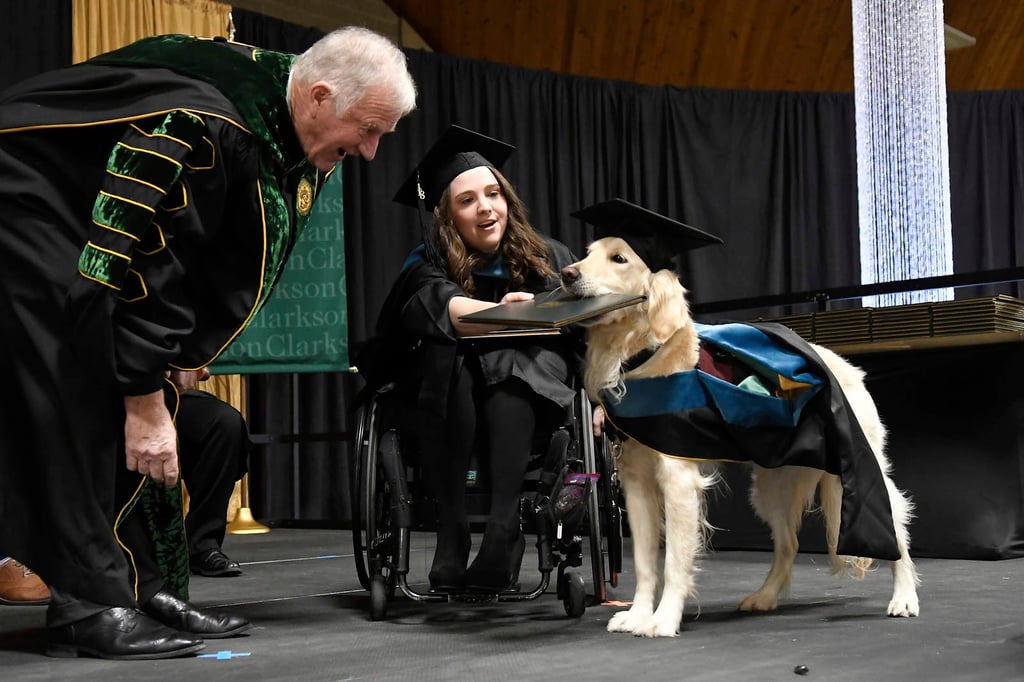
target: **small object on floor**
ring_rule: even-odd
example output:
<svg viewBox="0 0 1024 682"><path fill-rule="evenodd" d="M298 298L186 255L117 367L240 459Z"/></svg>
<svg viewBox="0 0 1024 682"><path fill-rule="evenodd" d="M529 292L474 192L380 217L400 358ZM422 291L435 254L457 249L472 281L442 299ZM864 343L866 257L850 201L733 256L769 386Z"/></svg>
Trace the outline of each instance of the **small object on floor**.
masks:
<svg viewBox="0 0 1024 682"><path fill-rule="evenodd" d="M0 604L13 605L44 605L49 603L50 597L49 589L42 579L28 567L15 559L8 557L0 560Z"/></svg>
<svg viewBox="0 0 1024 682"><path fill-rule="evenodd" d="M805 665L802 664L795 667L793 672L798 675L807 675L810 669Z"/></svg>
<svg viewBox="0 0 1024 682"><path fill-rule="evenodd" d="M219 549L212 549L205 552L198 557L190 560L192 573L208 577L234 577L242 574L242 570L238 562L232 560Z"/></svg>
<svg viewBox="0 0 1024 682"><path fill-rule="evenodd" d="M158 592L142 606L142 611L157 621L176 630L210 639L217 639L237 636L247 631L252 627L251 622L244 618L223 613L202 611L170 590L165 589Z"/></svg>
<svg viewBox="0 0 1024 682"><path fill-rule="evenodd" d="M63 626L49 627L46 654L53 657L73 658L82 654L110 660L145 660L171 658L190 655L205 648L202 638L171 629L133 608L112 607L81 620Z"/></svg>

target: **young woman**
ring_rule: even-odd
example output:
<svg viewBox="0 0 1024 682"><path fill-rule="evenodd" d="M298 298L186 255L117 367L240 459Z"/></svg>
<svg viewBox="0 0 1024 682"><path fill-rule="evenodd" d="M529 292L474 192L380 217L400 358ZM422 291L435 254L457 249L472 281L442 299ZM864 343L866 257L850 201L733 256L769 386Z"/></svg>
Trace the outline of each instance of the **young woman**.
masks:
<svg viewBox="0 0 1024 682"><path fill-rule="evenodd" d="M385 363L391 379L411 387L417 409L417 432L425 473L438 502L437 547L429 577L433 590L478 589L492 591L515 589L525 543L520 527L519 496L535 433L549 432L562 423L575 395L569 384L577 369L579 338L570 334L534 339L467 339L497 327L463 322L461 316L502 303L531 299L533 295L556 288L561 268L577 260L565 245L542 235L529 224L524 206L498 168L514 149L502 142L454 126L431 148L395 199L434 212L422 245L410 255L382 310L377 329L381 343L374 350L385 359L368 372L371 383L379 381ZM491 507L480 550L467 570L471 542L465 500L467 473L474 444L481 446L481 464L489 468Z"/></svg>

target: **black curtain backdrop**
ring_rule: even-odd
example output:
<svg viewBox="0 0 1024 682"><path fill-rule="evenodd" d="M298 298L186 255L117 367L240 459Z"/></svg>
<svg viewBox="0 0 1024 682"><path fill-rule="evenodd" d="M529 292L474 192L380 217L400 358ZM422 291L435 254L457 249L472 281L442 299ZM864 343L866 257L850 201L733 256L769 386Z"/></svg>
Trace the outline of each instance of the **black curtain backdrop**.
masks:
<svg viewBox="0 0 1024 682"><path fill-rule="evenodd" d="M726 245L705 248L688 255L683 277L694 301L710 301L855 283L859 280L853 97L845 94L771 93L649 87L514 68L420 51L407 52L420 92L419 109L384 140L375 161L346 160L346 217L349 230L351 332L354 343L371 335L375 313L407 252L419 241L418 213L391 201L392 194L430 143L451 122L509 141L519 148L503 169L523 197L535 225L582 254L593 233L569 214L592 203L619 196L723 237Z"/></svg>
<svg viewBox="0 0 1024 682"><path fill-rule="evenodd" d="M971 272L1024 265L1024 91L952 92L948 99L948 111L953 251L955 272ZM1024 285L1018 284L999 287L974 287L958 292L958 298L1001 293L1024 298Z"/></svg>
<svg viewBox="0 0 1024 682"><path fill-rule="evenodd" d="M409 64L419 89L419 108L384 139L373 162L350 158L343 162L350 336L354 352L372 336L376 315L407 253L419 243L422 214L391 201L395 191L433 140L452 122L508 141L519 148L503 169L522 195L535 225L581 254L593 233L569 215L579 208L617 195L721 236L726 244L687 254L683 278L696 303L857 284L859 279L854 100L850 93L754 92L643 86L522 69L409 49ZM1023 265L1024 93L1017 92L950 93L948 104L955 273ZM348 520L348 448L317 440L324 434L352 434L351 400L360 383L356 376L300 375L267 378L252 404L262 403L265 433L298 433L305 443L268 446L260 482L263 498L252 505L266 519ZM238 39L273 49L298 50L317 37L314 31L238 11ZM1018 284L958 289L958 297L1021 293ZM794 307L737 312L733 318L810 311Z"/></svg>
<svg viewBox="0 0 1024 682"><path fill-rule="evenodd" d="M0 90L32 75L71 64L72 54L71 0L3 0L0 27Z"/></svg>
<svg viewBox="0 0 1024 682"><path fill-rule="evenodd" d="M418 213L391 201L393 193L434 138L451 122L473 128L515 144L518 149L504 168L526 202L535 225L582 253L593 232L569 214L592 203L617 195L721 236L725 243L688 254L683 279L695 303L859 284L860 277L854 103L852 94L734 91L642 86L533 71L414 50L407 52L420 92L418 111L400 123L397 132L383 140L375 161L345 160L350 290L350 334L355 345L371 336L374 317L406 253L419 241ZM948 103L954 272L962 273L1024 265L1024 192L1024 91L951 93ZM1019 284L957 289L958 298L1003 293L1020 296ZM810 307L737 312L737 317L812 311Z"/></svg>
<svg viewBox="0 0 1024 682"><path fill-rule="evenodd" d="M239 42L281 52L299 53L304 51L325 34L321 29L302 26L257 13L233 7L232 16L236 30L235 40Z"/></svg>
<svg viewBox="0 0 1024 682"><path fill-rule="evenodd" d="M419 108L382 142L375 161L348 159L343 163L350 336L354 352L371 337L376 314L404 258L419 241L421 215L390 200L421 155L448 124L457 123L505 140L519 147L504 169L523 196L535 225L581 253L593 233L568 215L579 208L617 195L721 236L726 243L688 254L683 279L696 303L856 284L859 280L854 103L849 93L748 92L644 86L521 69L409 49L409 63L419 88ZM348 519L348 467L353 401L360 382L356 374L255 376L251 381L250 422L262 446L254 457L251 488L253 513L266 520L337 523ZM1024 91L950 93L948 106L954 270L960 273L1024 265ZM49 68L69 61L70 3L66 0L7 0L14 11L4 28L4 76ZM298 53L322 35L320 31L235 9L236 40L272 49ZM1021 297L1019 284L958 289L958 298L1004 293ZM739 312L732 317L807 311L790 308Z"/></svg>

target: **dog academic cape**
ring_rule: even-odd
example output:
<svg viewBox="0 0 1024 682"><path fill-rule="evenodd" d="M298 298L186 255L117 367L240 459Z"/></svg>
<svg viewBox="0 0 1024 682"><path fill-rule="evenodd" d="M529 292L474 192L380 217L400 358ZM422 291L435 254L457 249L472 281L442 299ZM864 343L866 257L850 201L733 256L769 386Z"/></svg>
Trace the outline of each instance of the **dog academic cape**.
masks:
<svg viewBox="0 0 1024 682"><path fill-rule="evenodd" d="M737 323L718 325L695 325L701 342L701 358L698 368L662 377L625 379L626 393L619 402L606 394L602 407L617 430L665 456L697 460L752 462L767 469L787 465L812 467L841 477L843 493L838 554L892 560L900 558L890 504L881 470L860 425L835 377L807 342L790 329L775 323Z"/></svg>

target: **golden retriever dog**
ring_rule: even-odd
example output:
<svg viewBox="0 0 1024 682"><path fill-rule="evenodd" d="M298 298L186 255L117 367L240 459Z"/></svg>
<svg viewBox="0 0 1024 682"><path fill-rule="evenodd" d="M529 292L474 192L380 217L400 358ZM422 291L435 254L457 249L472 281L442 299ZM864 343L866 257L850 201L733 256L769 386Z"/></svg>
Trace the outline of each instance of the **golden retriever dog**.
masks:
<svg viewBox="0 0 1024 682"><path fill-rule="evenodd" d="M705 548L709 526L705 517L704 491L715 483L714 466L662 455L629 438L621 446L618 463L633 540L636 589L631 608L612 616L606 629L648 637L677 636L685 602L695 591L695 561ZM690 316L684 290L675 272L665 269L653 274L624 239L606 236L590 245L586 258L562 270L562 288L578 296L589 297L612 293L645 294L646 302L610 312L586 322L588 337L584 382L590 396L623 394L625 378L662 376L695 368L698 362L699 340ZM751 502L758 516L770 526L774 551L771 568L761 588L739 601L739 611L768 611L776 609L780 593L788 592L802 518L815 504L816 491L825 522L832 572L862 577L873 560L837 556L842 492L840 477L809 467L787 466L771 469L753 466ZM887 475L891 467L884 454L885 430L863 382L864 373L828 349L813 347L837 378L875 454L887 488L900 558L892 563L894 588L887 611L890 616L918 616L917 573L908 551L912 504ZM661 596L655 609L658 586L658 564L662 528L666 542ZM644 350L656 350L645 363L624 373L623 362Z"/></svg>

